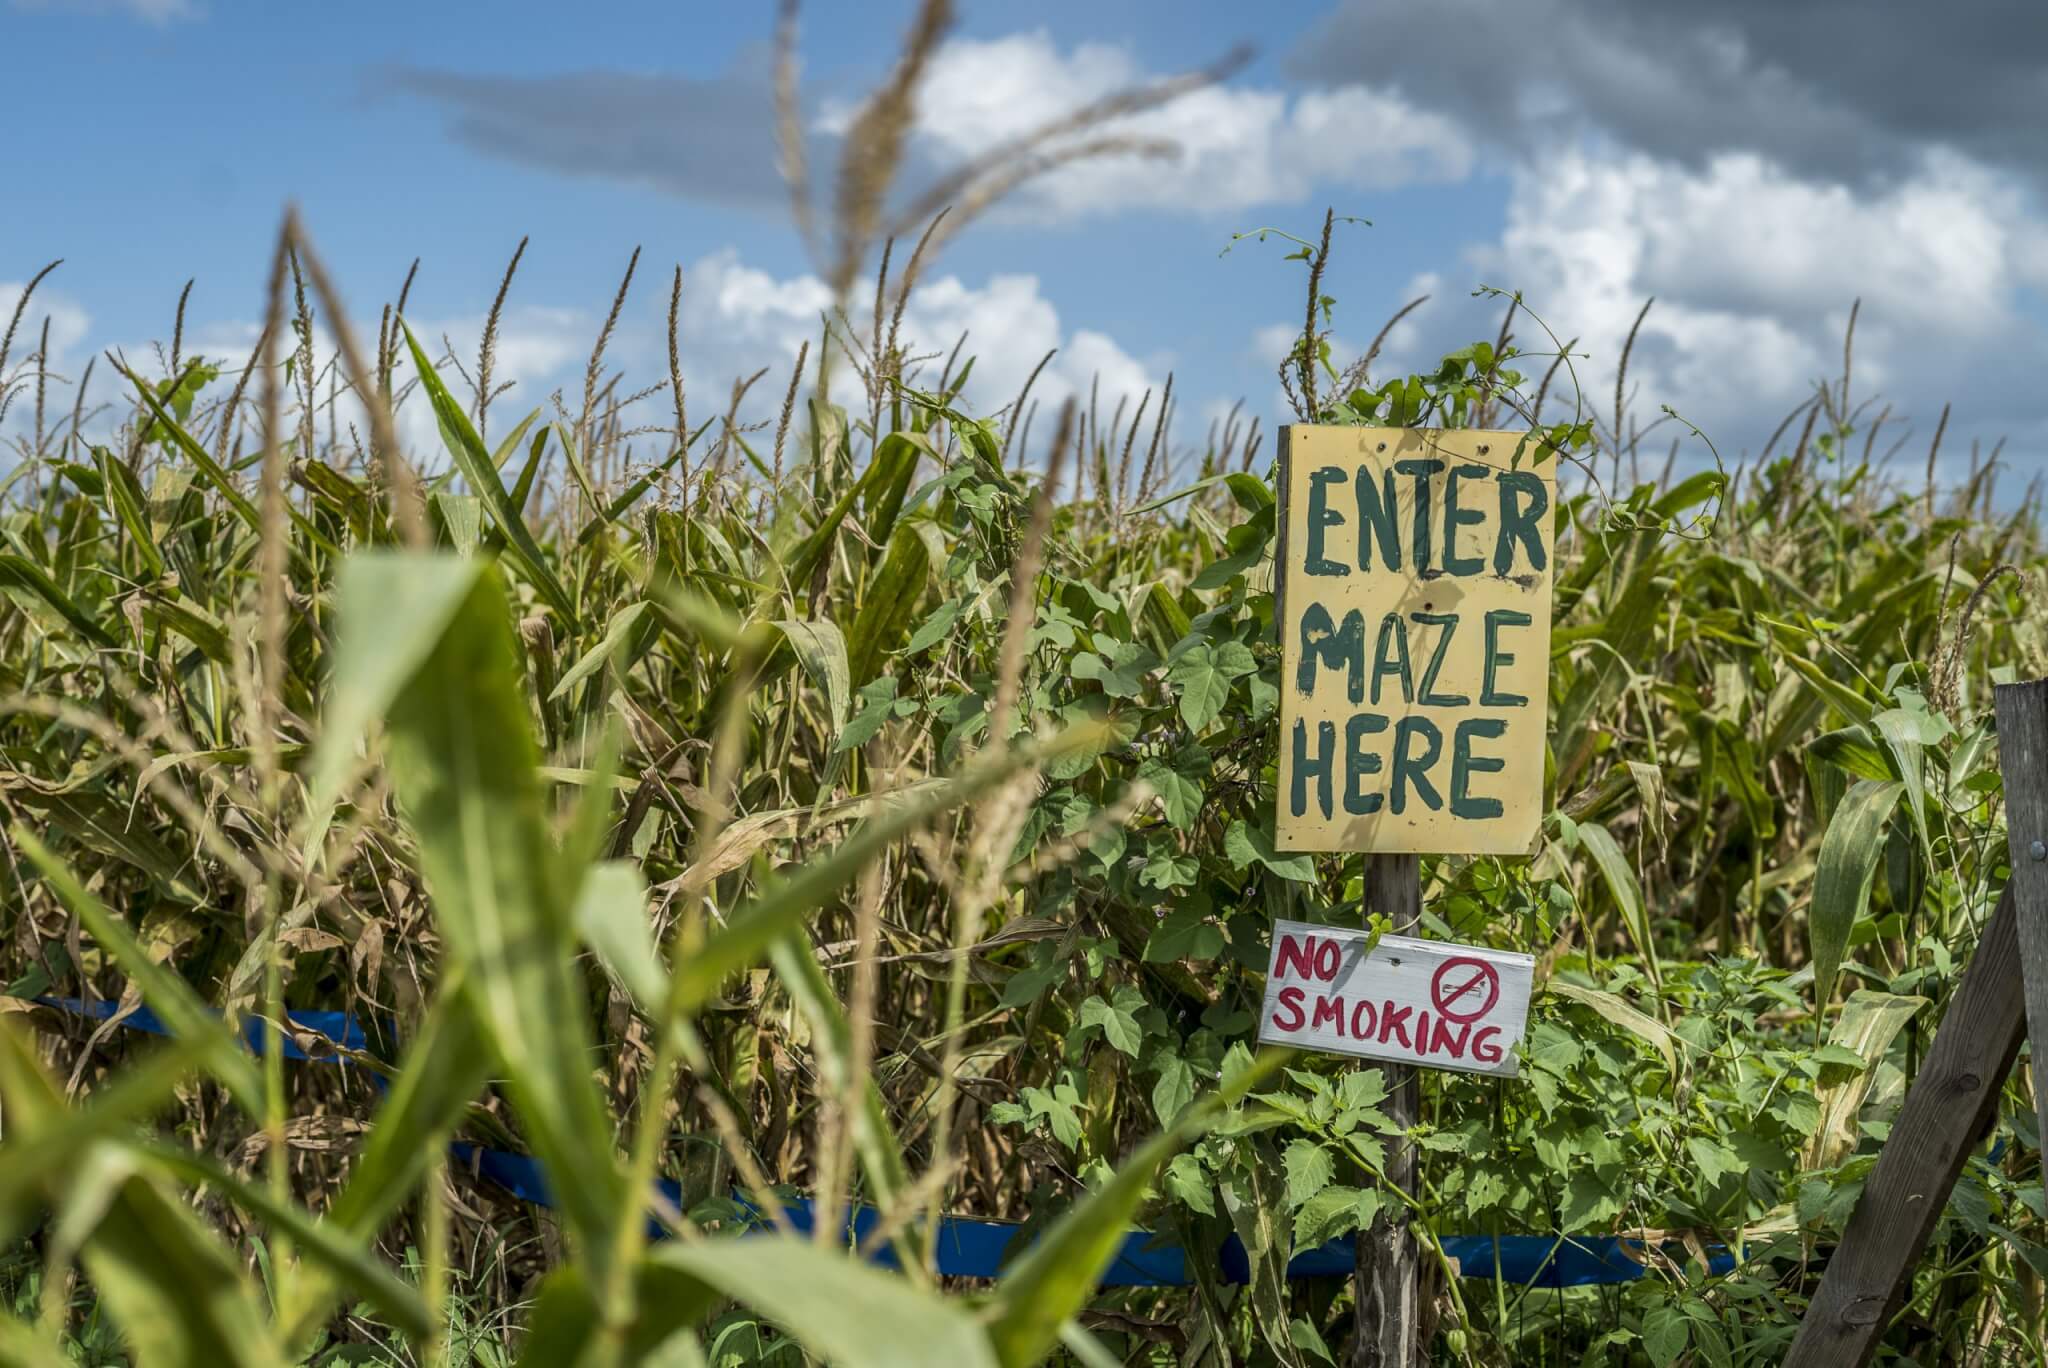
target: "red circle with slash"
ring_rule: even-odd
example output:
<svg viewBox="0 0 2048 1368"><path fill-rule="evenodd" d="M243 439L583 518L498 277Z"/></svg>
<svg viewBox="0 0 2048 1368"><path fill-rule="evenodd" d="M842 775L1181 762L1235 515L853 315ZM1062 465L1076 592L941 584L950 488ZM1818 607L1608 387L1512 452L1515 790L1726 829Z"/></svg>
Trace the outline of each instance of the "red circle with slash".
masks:
<svg viewBox="0 0 2048 1368"><path fill-rule="evenodd" d="M1482 1017L1494 1007L1500 996L1500 982L1497 969L1486 961L1470 957L1456 957L1444 961L1435 972L1431 985L1431 996L1435 1009L1440 1016L1455 1022L1470 1022ZM1468 975L1459 971L1474 971Z"/></svg>

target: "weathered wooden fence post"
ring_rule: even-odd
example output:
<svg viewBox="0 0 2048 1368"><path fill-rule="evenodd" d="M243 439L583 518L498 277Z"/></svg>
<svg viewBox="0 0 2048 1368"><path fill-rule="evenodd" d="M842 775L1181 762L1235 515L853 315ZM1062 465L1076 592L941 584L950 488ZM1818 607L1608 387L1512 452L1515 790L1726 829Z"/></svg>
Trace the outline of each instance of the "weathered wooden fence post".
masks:
<svg viewBox="0 0 2048 1368"><path fill-rule="evenodd" d="M1791 1368L1859 1368L1870 1361L1903 1302L1911 1277L1971 1148L1985 1135L2023 1038L2032 1038L2034 1060L2048 1058L2048 788L2048 679L1996 687L1995 700L2007 819L2011 877L1888 1137L1785 1362ZM2036 1103L2048 1120L2048 1099L2036 1081Z"/></svg>
<svg viewBox="0 0 2048 1368"><path fill-rule="evenodd" d="M2007 821L2011 887L2017 891L2017 928L2028 1034L2036 1060L2048 1057L2040 1047L2048 1038L2048 679L1995 687L1994 696ZM2034 1092L2040 1134L2048 1135L2048 1097L2036 1081Z"/></svg>
<svg viewBox="0 0 2048 1368"><path fill-rule="evenodd" d="M1406 1207L1392 1199L1383 1204L1369 1232L1362 1232L1356 1243L1355 1283L1356 1323L1351 1361L1353 1368L1412 1368L1424 1350L1420 1248L1409 1231ZM1413 934L1421 913L1419 856L1411 854L1368 855L1365 861L1363 909L1369 918L1374 912L1388 917L1394 934ZM1418 1122L1418 1070L1403 1064L1382 1065L1390 1093L1382 1108L1396 1125L1407 1129ZM1389 1146L1386 1169L1390 1182L1412 1197L1416 1189L1417 1157L1413 1145L1404 1140Z"/></svg>
<svg viewBox="0 0 2048 1368"><path fill-rule="evenodd" d="M2014 896L2010 886L1984 933L1824 1275L1785 1362L1788 1368L1846 1368L1868 1364L1902 1303L1906 1287L1967 1155L1990 1123L2024 1029Z"/></svg>

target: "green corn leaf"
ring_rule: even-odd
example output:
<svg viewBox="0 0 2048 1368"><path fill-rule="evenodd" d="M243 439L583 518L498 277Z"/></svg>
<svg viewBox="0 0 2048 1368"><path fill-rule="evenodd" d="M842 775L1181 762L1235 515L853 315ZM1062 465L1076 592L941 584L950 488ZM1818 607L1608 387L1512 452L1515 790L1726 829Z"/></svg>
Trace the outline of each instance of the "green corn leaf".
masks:
<svg viewBox="0 0 2048 1368"><path fill-rule="evenodd" d="M1843 1047L1869 1063L1867 1067L1852 1069L1836 1066L1821 1070L1814 1094L1820 1106L1820 1117L1805 1154L1805 1169L1814 1170L1830 1168L1852 1153L1860 1137L1858 1118L1876 1074L1876 1067L1903 1026L1929 1002L1926 998L1858 990L1849 995L1828 1037L1828 1044Z"/></svg>
<svg viewBox="0 0 2048 1368"><path fill-rule="evenodd" d="M59 1209L51 1240L77 1243L94 1290L120 1329L139 1368L193 1368L194 1364L235 1368L273 1368L284 1359L255 1291L237 1263L183 1202L171 1194L124 1145L97 1142L74 1152L71 1164L55 1171L45 1191ZM0 1050L0 1086L5 1089L9 1143L30 1142L62 1128L67 1112L54 1086L24 1053Z"/></svg>
<svg viewBox="0 0 2048 1368"><path fill-rule="evenodd" d="M132 371L121 368L172 443L192 462L223 497L240 520L253 531L261 533L263 519L254 504L235 487L232 476L187 432L164 406L151 387ZM317 548L330 556L340 556L339 549L299 513L287 505L287 513L295 528ZM289 547L289 553L296 563L305 564L304 549L294 544Z"/></svg>
<svg viewBox="0 0 2048 1368"><path fill-rule="evenodd" d="M1944 716L1895 707L1876 715L1872 723L1896 763L1898 777L1906 786L1905 799L1909 818L1920 841L1923 854L1931 861L1934 857L1931 832L1927 823L1928 796L1925 783L1926 747L1940 742L1952 729Z"/></svg>
<svg viewBox="0 0 2048 1368"><path fill-rule="evenodd" d="M39 815L84 847L127 864L149 875L163 895L179 903L204 905L207 900L202 890L189 881L190 865L145 826L126 801L113 798L97 788L68 792L43 792L31 787L12 788L8 795L12 802Z"/></svg>
<svg viewBox="0 0 2048 1368"><path fill-rule="evenodd" d="M598 671L633 638L635 631L652 607L650 601L642 599L615 612L603 637L562 676L548 696L550 702L559 700L578 684Z"/></svg>
<svg viewBox="0 0 2048 1368"><path fill-rule="evenodd" d="M879 467L872 463L860 479L850 482L846 490L811 532L794 548L785 567L786 580L793 592L804 592L820 562L831 550L839 528L859 497L878 476Z"/></svg>
<svg viewBox="0 0 2048 1368"><path fill-rule="evenodd" d="M1020 1368L1040 1362L1058 1340L1062 1325L1084 1307L1094 1294L1098 1279L1120 1245L1159 1168L1186 1142L1220 1120L1227 1109L1283 1066L1293 1052L1270 1048L1216 1091L1183 1112L1180 1120L1132 1154L1109 1181L1080 1200L1008 1270L996 1288L989 1333L1004 1368Z"/></svg>
<svg viewBox="0 0 2048 1368"><path fill-rule="evenodd" d="M433 1318L419 1293L392 1273L375 1255L368 1242L330 1221L316 1220L292 1202L280 1201L263 1187L240 1178L208 1156L162 1143L137 1143L130 1147L150 1162L184 1182L214 1188L237 1205L259 1216L272 1230L289 1237L303 1259L376 1308L409 1337L424 1338L433 1329Z"/></svg>
<svg viewBox="0 0 2048 1368"><path fill-rule="evenodd" d="M1168 506L1183 499L1231 479L1232 472L1210 476L1137 506L1131 510L1133 516L1146 514Z"/></svg>
<svg viewBox="0 0 2048 1368"><path fill-rule="evenodd" d="M1879 781L1900 778L1896 759L1873 742L1867 729L1859 725L1827 732L1813 738L1803 747L1807 754L1833 765L1857 777Z"/></svg>
<svg viewBox="0 0 2048 1368"><path fill-rule="evenodd" d="M829 621L808 622L784 619L774 623L813 682L826 697L832 717L832 735L836 736L844 727L850 715L851 684L846 642L838 627Z"/></svg>
<svg viewBox="0 0 2048 1368"><path fill-rule="evenodd" d="M151 530L146 508L147 500L134 474L104 447L94 447L93 452L105 488L107 500L116 518L128 532L131 542L154 576L163 576L166 567Z"/></svg>
<svg viewBox="0 0 2048 1368"><path fill-rule="evenodd" d="M26 557L13 553L0 553L0 589L15 598L31 597L54 611L90 645L106 649L114 647L115 639L62 590L44 569Z"/></svg>
<svg viewBox="0 0 2048 1368"><path fill-rule="evenodd" d="M594 754L590 758L591 770L571 808L569 824L560 844L559 860L564 887L580 890L588 873L603 856L617 787L633 787L633 781L618 773L624 730L616 715L606 717ZM544 784L560 783L561 771L542 766L539 772ZM599 776L609 777L612 782L601 782Z"/></svg>
<svg viewBox="0 0 2048 1368"><path fill-rule="evenodd" d="M771 946L771 961L786 990L811 1022L814 1046L824 1086L843 1096L851 1080L853 1048L852 1026L812 950L811 938L800 929ZM867 1178L871 1201L882 1210L892 1209L911 1183L902 1144L890 1122L886 1102L871 1077L865 1083L862 1106L848 1120L854 1148ZM923 1249L916 1232L906 1224L894 1240L902 1266L923 1271Z"/></svg>
<svg viewBox="0 0 2048 1368"><path fill-rule="evenodd" d="M74 1368L75 1361L28 1325L9 1315L0 1312L0 1368Z"/></svg>
<svg viewBox="0 0 2048 1368"><path fill-rule="evenodd" d="M588 545L605 527L614 523L684 456L688 449L716 419L708 420L690 435L689 442L679 446L660 462L633 481L596 516L592 517L576 538L578 547Z"/></svg>
<svg viewBox="0 0 2048 1368"><path fill-rule="evenodd" d="M820 905L854 885L861 870L890 845L942 813L970 801L1014 776L1024 765L1049 761L1096 741L1101 729L1081 724L1042 746L1009 748L977 762L961 775L934 786L921 786L915 796L874 817L823 858L805 862L796 873L771 882L673 973L670 1007L674 1010L694 1009L710 998L725 975L756 963L778 941Z"/></svg>
<svg viewBox="0 0 2048 1368"><path fill-rule="evenodd" d="M139 1368L183 1368L198 1364L238 1368L273 1368L284 1359L256 1292L239 1265L183 1202L140 1174L124 1177L84 1247L82 1258L90 1278L132 1349ZM179 1271L175 1278L164 1276L169 1268Z"/></svg>
<svg viewBox="0 0 2048 1368"><path fill-rule="evenodd" d="M1163 582L1153 581L1140 597L1139 620L1158 651L1170 659L1173 647L1187 638L1193 631L1192 621L1171 590Z"/></svg>
<svg viewBox="0 0 2048 1368"><path fill-rule="evenodd" d="M494 568L480 565L426 658L398 690L387 715L392 783L418 841L421 863L450 965L468 972L461 989L476 1014L535 1151L550 1170L558 1202L586 1257L601 1264L610 1251L607 1231L621 1181L612 1153L610 1124L589 1073L592 1048L584 988L574 962L575 932L567 883L554 855L507 598ZM390 603L366 614L353 560L343 571L341 633L382 637ZM416 568L421 591L441 600L437 557L375 555L371 578L383 583L394 566Z"/></svg>
<svg viewBox="0 0 2048 1368"><path fill-rule="evenodd" d="M694 1329L717 1306L718 1294L700 1281L643 1259L634 1271L633 1302L644 1311L625 1328L607 1327L583 1268L575 1264L559 1265L545 1276L529 1318L518 1364L527 1368L708 1368L697 1344ZM722 1359L715 1368L728 1368Z"/></svg>
<svg viewBox="0 0 2048 1368"><path fill-rule="evenodd" d="M443 491L434 494L428 503L435 520L450 546L460 555L475 555L482 536L482 501L474 495L461 495Z"/></svg>
<svg viewBox="0 0 2048 1368"><path fill-rule="evenodd" d="M1851 786L1837 807L1824 834L1818 856L1809 921L1810 958L1814 969L1815 1004L1826 1005L1854 925L1866 908L1875 874L1884 852L1886 828L1906 786L1902 781L1861 779Z"/></svg>
<svg viewBox="0 0 2048 1368"><path fill-rule="evenodd" d="M206 449L192 438L162 404L151 386L133 371L117 367L133 384L139 396L152 413L163 437L167 437L200 471L205 478L222 496L239 519L253 531L260 531L262 520L254 505L235 485L227 471L217 463Z"/></svg>
<svg viewBox="0 0 2048 1368"><path fill-rule="evenodd" d="M527 459L521 468L509 493L509 498L513 507L523 511L528 508L533 486L539 472L552 428L544 425L535 435L530 445Z"/></svg>
<svg viewBox="0 0 2048 1368"><path fill-rule="evenodd" d="M1852 725L1869 726L1879 710L1855 690L1834 680L1804 653L1812 649L1812 635L1788 624L1770 623L1777 628L1786 648L1778 659L1802 678L1818 697L1831 706Z"/></svg>
<svg viewBox="0 0 2048 1368"><path fill-rule="evenodd" d="M104 482L96 467L69 461L55 463L55 467L77 488L88 497L96 499L103 498L105 494ZM16 475L10 475L6 481L10 486Z"/></svg>
<svg viewBox="0 0 2048 1368"><path fill-rule="evenodd" d="M342 635L336 640L320 734L308 775L307 820L302 847L309 861L320 848L344 783L354 765L356 745L435 650L451 620L473 592L484 569L481 562L459 558L362 551L347 562L335 586L337 616L370 624L362 632Z"/></svg>
<svg viewBox="0 0 2048 1368"><path fill-rule="evenodd" d="M1655 948L1639 883L1619 844L1603 825L1589 822L1579 824L1578 833L1581 844L1591 857L1617 906L1631 937L1635 941L1653 985L1661 987L1661 968Z"/></svg>
<svg viewBox="0 0 2048 1368"><path fill-rule="evenodd" d="M476 1018L450 977L411 1036L404 1063L386 1091L346 1183L328 1207L324 1222L357 1243L373 1240L403 1204L414 1196L491 1073L491 1058ZM326 1318L347 1279L308 1269L290 1284L294 1299L279 1315L292 1342L299 1342Z"/></svg>
<svg viewBox="0 0 2048 1368"><path fill-rule="evenodd" d="M384 539L382 535L388 531L380 519L381 511L366 489L355 480L321 461L308 459L294 469L294 479L313 494L315 501L346 521L358 540L366 542Z"/></svg>
<svg viewBox="0 0 2048 1368"><path fill-rule="evenodd" d="M877 468L863 506L864 528L869 538L879 544L893 543L904 502L922 455L928 448L904 433L890 433L877 444L872 462Z"/></svg>
<svg viewBox="0 0 2048 1368"><path fill-rule="evenodd" d="M889 541L887 552L866 588L851 633L848 649L849 678L864 684L877 676L885 656L903 643L927 587L933 559L930 547L914 526L899 528Z"/></svg>
<svg viewBox="0 0 2048 1368"><path fill-rule="evenodd" d="M541 408L536 408L524 416L506 436L501 439L490 455L492 467L502 471L508 464L515 449L541 414ZM435 495L444 492L460 471L458 467L445 472L435 480L431 490ZM543 446L549 429L544 426L536 436L536 443L528 459L535 460ZM513 505L524 507L514 492Z"/></svg>
<svg viewBox="0 0 2048 1368"><path fill-rule="evenodd" d="M1618 994L1579 986L1552 978L1545 986L1550 992L1587 1005L1609 1022L1637 1035L1657 1049L1664 1059L1667 1071L1676 1073L1678 1048L1685 1043L1682 1038L1663 1024L1635 1007Z"/></svg>
<svg viewBox="0 0 2048 1368"><path fill-rule="evenodd" d="M899 1276L878 1270L803 1239L764 1235L737 1239L666 1245L649 1254L648 1261L671 1273L682 1274L715 1295L686 1299L688 1308L695 1311L720 1297L735 1300L780 1328L818 1357L841 1368L994 1368L1015 1360L999 1359L982 1324L961 1305L922 1292Z"/></svg>
<svg viewBox="0 0 2048 1368"><path fill-rule="evenodd" d="M489 1075L491 1060L477 1021L449 979L413 1034L401 1068L390 1084L347 1183L328 1208L327 1220L364 1238L376 1233L415 1189Z"/></svg>
<svg viewBox="0 0 2048 1368"><path fill-rule="evenodd" d="M565 464L583 497L586 507L597 507L600 501L594 485L576 448L573 435L565 425L560 434Z"/></svg>
<svg viewBox="0 0 2048 1368"><path fill-rule="evenodd" d="M426 392L440 428L443 442L474 493L482 498L492 520L533 585L566 622L574 623L577 615L568 594L554 574L501 481L496 466L461 407L447 389L407 325L402 325L421 386Z"/></svg>
<svg viewBox="0 0 2048 1368"><path fill-rule="evenodd" d="M0 1242L11 1242L25 1234L33 1214L32 1201L93 1142L120 1136L173 1100L176 1086L205 1062L210 1048L207 1044L176 1040L131 1062L92 1093L90 1105L57 1113L49 1122L24 1135L10 1135L0 1150ZM19 1034L0 1017L0 1097L14 1097L36 1086L37 1056Z"/></svg>
<svg viewBox="0 0 2048 1368"><path fill-rule="evenodd" d="M669 975L657 954L647 916L647 886L636 864L619 859L592 865L585 873L576 904L576 921L580 933L646 1017L657 1020L668 995Z"/></svg>
<svg viewBox="0 0 2048 1368"><path fill-rule="evenodd" d="M226 629L205 609L189 599L174 600L153 596L144 608L145 621L166 628L185 638L207 658L217 664L233 666L232 650Z"/></svg>
<svg viewBox="0 0 2048 1368"><path fill-rule="evenodd" d="M264 1094L260 1074L238 1040L178 973L154 961L134 936L33 833L17 823L12 829L13 839L98 944L131 977L147 1003L174 1036L204 1050L210 1067L252 1117L262 1115Z"/></svg>

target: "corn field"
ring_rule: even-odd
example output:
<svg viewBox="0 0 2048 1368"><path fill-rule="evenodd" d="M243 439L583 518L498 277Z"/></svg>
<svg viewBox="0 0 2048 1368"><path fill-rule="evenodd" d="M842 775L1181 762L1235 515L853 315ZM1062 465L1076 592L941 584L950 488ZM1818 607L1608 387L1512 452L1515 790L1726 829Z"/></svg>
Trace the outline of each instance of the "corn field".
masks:
<svg viewBox="0 0 2048 1368"><path fill-rule="evenodd" d="M858 126L821 251L842 302L788 371L713 391L682 375L625 377L604 354L639 254L594 345L582 394L523 411L494 382L492 328L472 358L412 336L402 291L359 334L305 227L288 217L269 268L270 320L247 366L165 348L147 364L102 357L98 408L61 411L24 296L0 348L0 407L13 447L0 498L0 798L9 832L0 928L0 1357L7 1363L1340 1364L1359 1328L1347 1279L1287 1280L1291 1255L1402 1216L1424 1245L1432 1362L1771 1364L1781 1357L2007 873L1989 684L2045 672L2037 501L2000 498L1998 458L1879 448L1881 401L1827 376L1760 454L1702 465L1665 459L1674 425L1581 395L1568 349L1516 298L1498 333L1413 376L1328 356L1330 221L1301 241L1308 322L1279 369L1294 411L1175 437L1171 388L1126 411L976 391L969 344L900 335L903 303L924 265L1004 187L1004 168L967 168L949 198L885 212L906 98L946 10L934 4ZM1276 850L1273 420L1535 430L1560 472L1545 823L1527 857L1424 860L1424 935L1536 952L1538 985L1519 1079L1425 1074L1412 1135L1389 1122L1379 1070L1257 1047L1253 1035L1274 918L1358 925L1363 860ZM2048 1352L2048 1214L2025 1068L1957 1191L1887 1346L1901 1363L2034 1363ZM1634 1282L1523 1287L1442 1255L1447 1235L1630 1235L1649 1266ZM942 1273L941 1216L1019 1223L1000 1278ZM1098 1286L1130 1229L1186 1249L1189 1286ZM525 1200L482 1171L484 1151L537 1159L548 1203ZM1389 1148L1412 1142L1422 1167L1412 1199L1381 1183ZM426 412L442 448L409 448L399 418ZM875 1214L858 1239L835 1216L850 1203ZM1234 1237L1246 1278L1215 1272Z"/></svg>

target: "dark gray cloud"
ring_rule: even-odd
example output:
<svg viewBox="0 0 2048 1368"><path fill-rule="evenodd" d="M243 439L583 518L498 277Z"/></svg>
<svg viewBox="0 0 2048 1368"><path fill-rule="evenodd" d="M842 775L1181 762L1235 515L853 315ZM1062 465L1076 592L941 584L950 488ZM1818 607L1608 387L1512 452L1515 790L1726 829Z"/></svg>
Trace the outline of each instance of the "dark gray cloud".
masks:
<svg viewBox="0 0 2048 1368"><path fill-rule="evenodd" d="M442 111L452 138L481 154L562 173L639 183L671 194L753 208L776 208L788 202L777 167L769 62L764 51L747 51L725 72L709 78L593 70L536 76L475 75L415 67L391 68L373 79L374 88L421 98Z"/></svg>
<svg viewBox="0 0 2048 1368"><path fill-rule="evenodd" d="M1688 4L1642 3L1638 0L1524 0L1506 8L1490 0L1435 0L1426 6L1345 0L1307 35L1292 58L1296 74L1331 84L1364 81L1395 88L1418 105L1447 113L1514 146L1591 124L1621 144L1691 165L1729 149L1761 152L1806 175L1861 181L1899 171L1929 145L1949 145L1988 164L2048 172L2048 5L2036 0L1946 4L1925 0L1709 0Z"/></svg>

